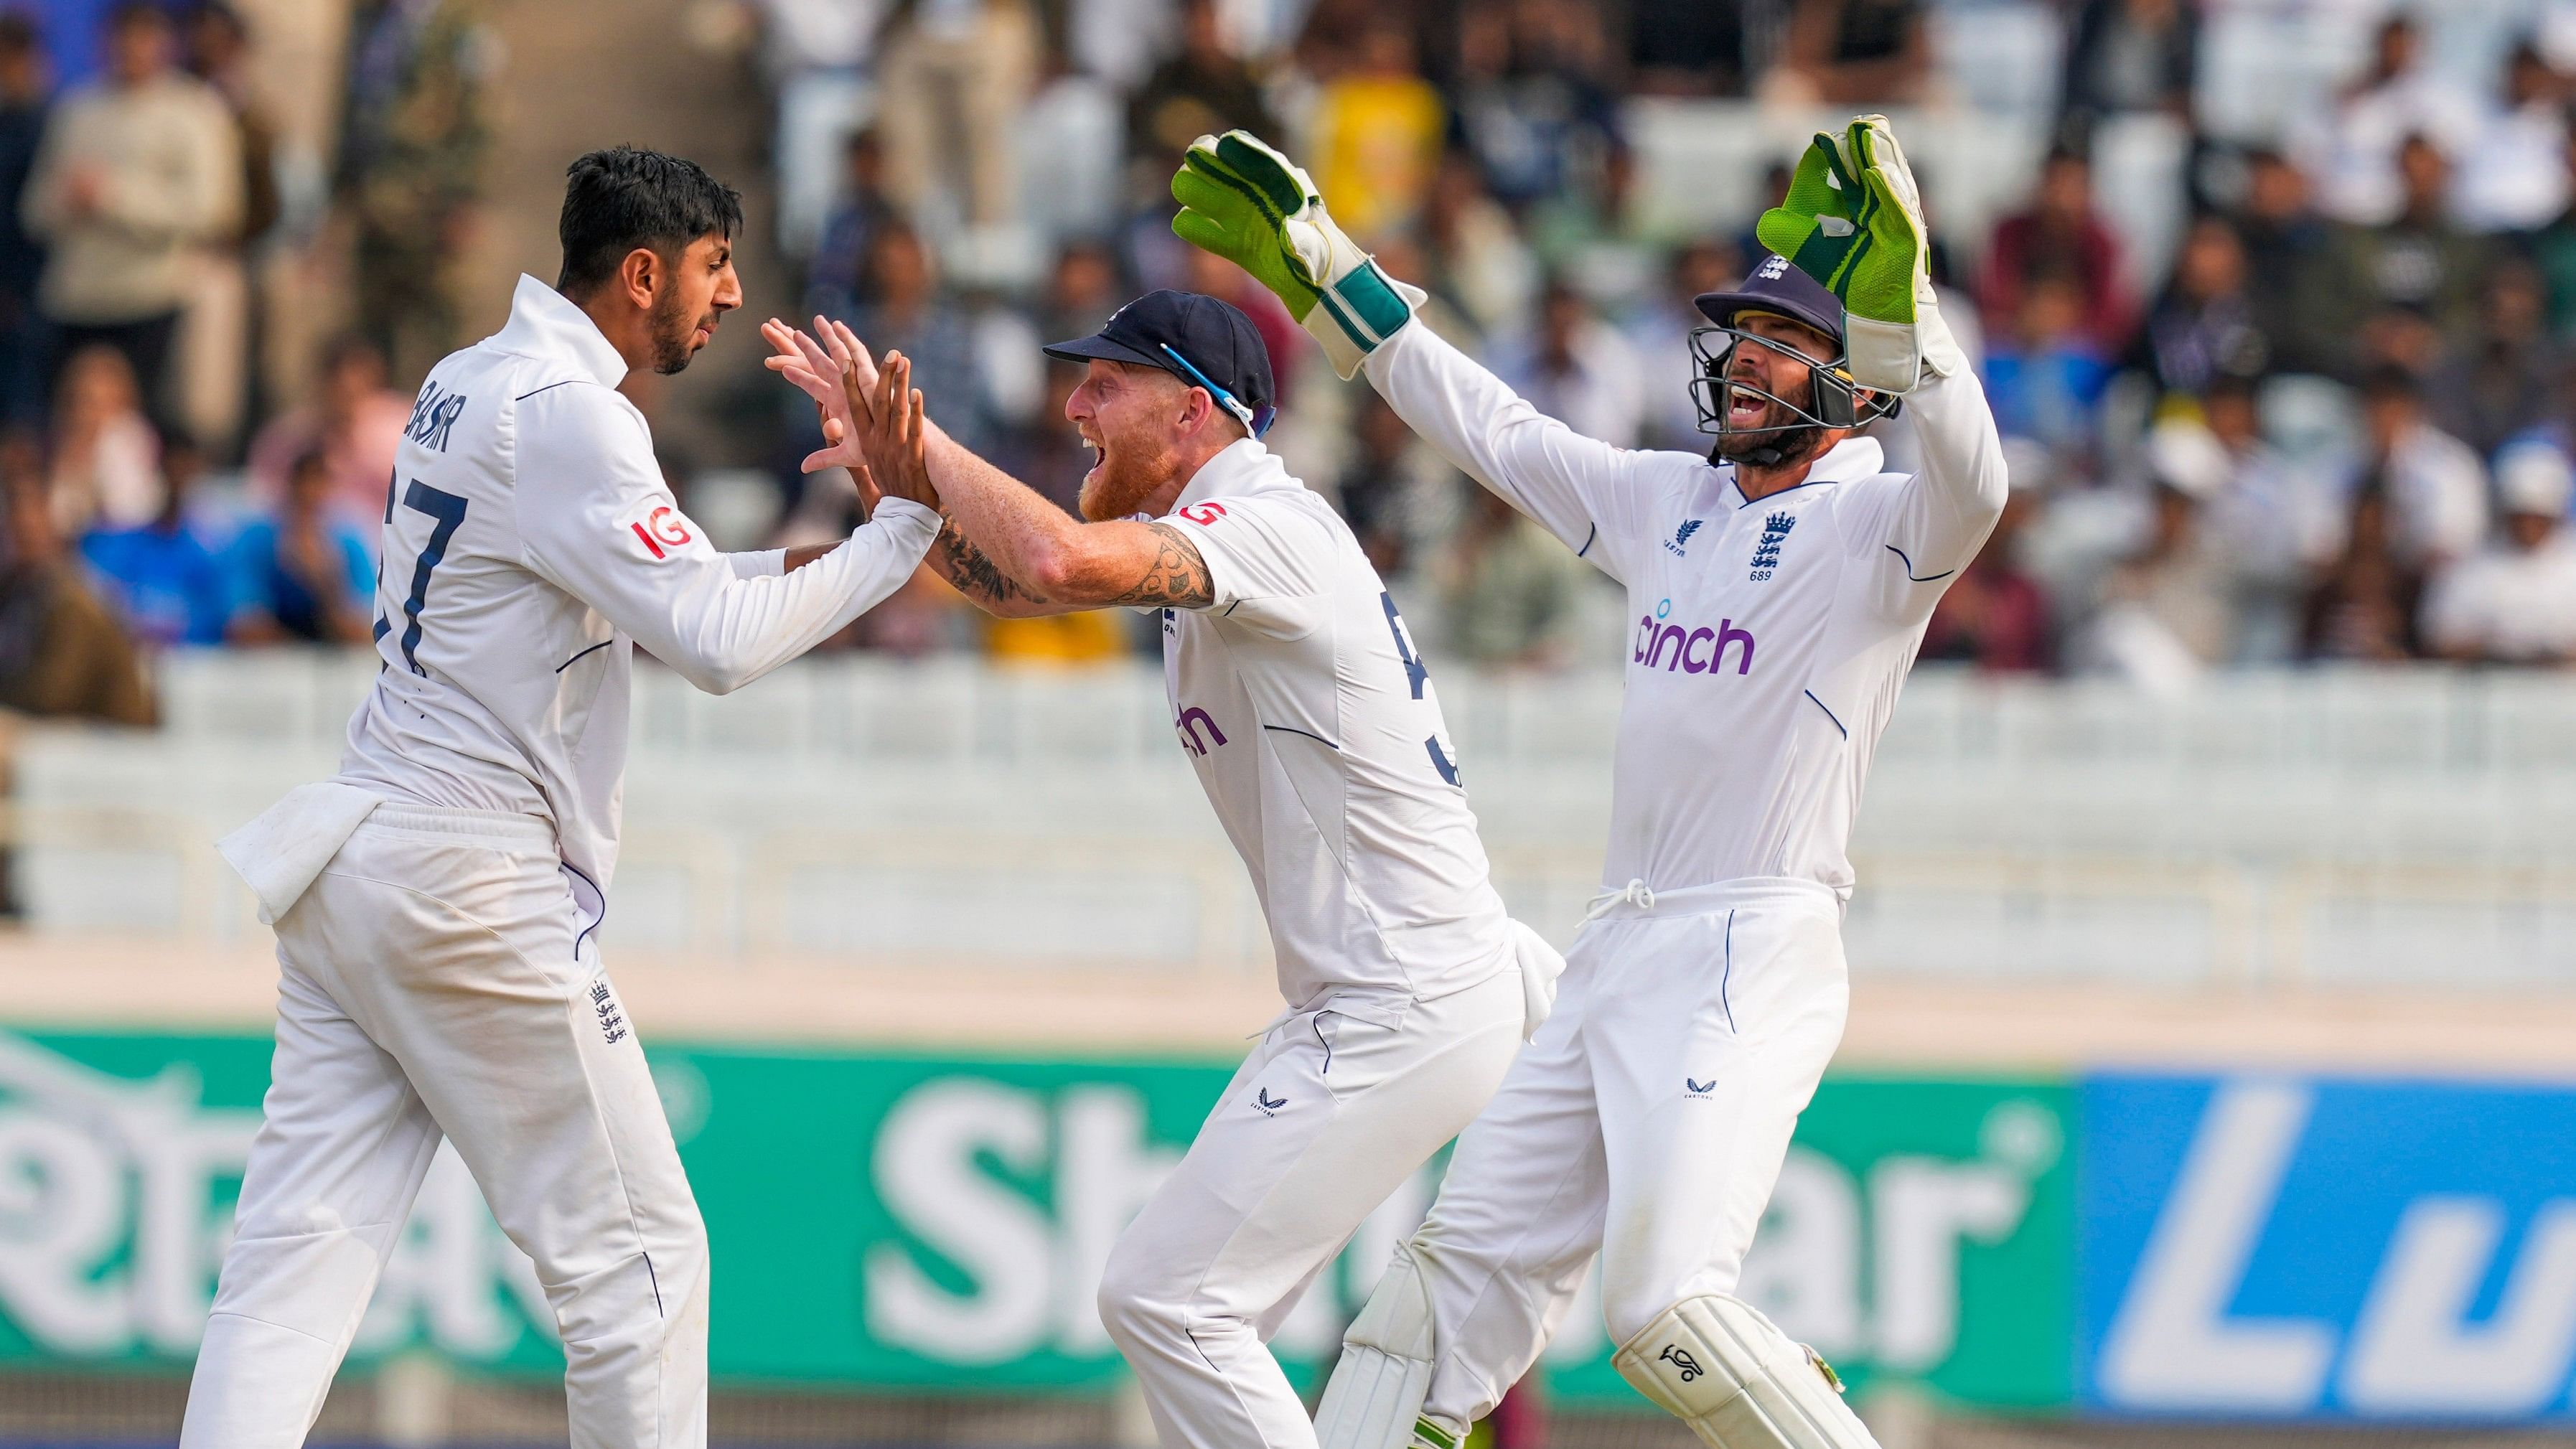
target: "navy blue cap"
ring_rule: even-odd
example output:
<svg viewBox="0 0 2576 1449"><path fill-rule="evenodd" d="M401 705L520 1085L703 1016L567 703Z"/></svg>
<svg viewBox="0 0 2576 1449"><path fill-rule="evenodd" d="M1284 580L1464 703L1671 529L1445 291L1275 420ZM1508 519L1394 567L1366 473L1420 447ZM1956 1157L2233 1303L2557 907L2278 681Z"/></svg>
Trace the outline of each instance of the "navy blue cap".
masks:
<svg viewBox="0 0 2576 1449"><path fill-rule="evenodd" d="M1816 329L1840 343L1844 337L1844 307L1834 293L1784 257L1771 253L1758 263L1736 289L1698 295L1694 304L1712 322L1723 327L1733 325L1737 314L1747 311L1766 311L1781 315Z"/></svg>
<svg viewBox="0 0 2576 1449"><path fill-rule="evenodd" d="M1046 355L1073 362L1096 358L1159 368L1209 391L1257 437L1276 413L1276 385L1266 345L1250 318L1235 306L1206 295L1166 289L1151 292L1119 308L1097 334L1045 346Z"/></svg>

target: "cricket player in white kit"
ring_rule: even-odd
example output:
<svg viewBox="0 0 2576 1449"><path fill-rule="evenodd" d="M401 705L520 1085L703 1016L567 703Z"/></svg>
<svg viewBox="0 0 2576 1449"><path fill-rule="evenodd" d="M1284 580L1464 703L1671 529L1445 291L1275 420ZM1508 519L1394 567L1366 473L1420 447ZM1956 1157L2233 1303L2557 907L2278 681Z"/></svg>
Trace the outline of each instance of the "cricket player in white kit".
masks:
<svg viewBox="0 0 2576 1449"><path fill-rule="evenodd" d="M1125 306L1098 334L1046 349L1088 369L1066 412L1101 456L1082 486L1083 523L927 427L905 360L892 353L871 389L858 339L837 334L838 359L777 328L781 367L811 387L839 367L852 382L846 402L865 464L881 482L910 469L927 474L950 517L932 562L987 610L1027 616L1116 603L1160 608L1166 679L1177 739L1247 867L1268 919L1286 1011L1268 1028L1178 1165L1115 1247L1098 1294L1103 1322L1137 1372L1164 1443L1178 1449L1312 1449L1315 1429L1265 1341L1368 1215L1486 1104L1550 996L1562 959L1508 917L1495 892L1428 671L1375 570L1330 504L1294 479L1260 441L1274 393L1267 353L1248 317L1210 296L1158 291Z"/></svg>
<svg viewBox="0 0 2576 1449"><path fill-rule="evenodd" d="M723 555L712 548L666 489L642 414L614 389L633 367L678 372L741 298L729 254L742 218L736 196L688 161L620 148L583 157L569 171L559 287L522 277L505 328L436 365L421 391L388 489L375 632L381 668L333 780L299 789L221 845L276 926L281 974L274 1071L187 1406L182 1449L288 1449L304 1441L442 1137L453 1142L510 1238L533 1259L566 1348L570 1443L582 1449L697 1449L705 1444L708 1245L645 1061L597 950L616 860L633 648L639 644L701 688L721 693L746 684L825 638L909 578L937 531L937 513L918 502L884 499L872 521L829 551Z"/></svg>
<svg viewBox="0 0 2576 1449"><path fill-rule="evenodd" d="M1720 1449L1848 1449L1871 1442L1824 1365L1732 1294L1801 1111L1840 1039L1848 1000L1839 918L1854 881L1845 848L1870 760L1939 595L1988 534L2006 496L2000 443L1979 386L1932 304L1915 187L1882 117L1818 140L1759 234L1774 250L1737 291L1698 298L1712 325L1694 337L1703 428L1718 436L1711 456L1619 450L1548 419L1409 315L1421 294L1389 278L1334 227L1302 171L1242 132L1196 143L1174 183L1178 233L1263 277L1322 341L1346 378L1361 370L1401 416L1455 464L1543 525L1628 591L1631 626L1604 891L1576 938L1556 1010L1453 1156L1436 1205L1353 1326L1317 1418L1323 1449L1451 1449L1535 1361L1596 1255L1602 1259L1604 1312L1625 1378ZM1879 443L1852 430L1894 410L1899 395L1921 443L1921 474L1885 473Z"/></svg>

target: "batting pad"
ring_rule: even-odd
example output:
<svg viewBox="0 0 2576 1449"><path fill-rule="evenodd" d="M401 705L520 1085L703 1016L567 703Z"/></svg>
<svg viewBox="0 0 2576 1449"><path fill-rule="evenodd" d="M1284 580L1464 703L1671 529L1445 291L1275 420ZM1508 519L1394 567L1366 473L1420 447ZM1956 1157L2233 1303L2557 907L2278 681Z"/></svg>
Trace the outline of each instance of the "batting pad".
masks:
<svg viewBox="0 0 2576 1449"><path fill-rule="evenodd" d="M1686 1422L1711 1449L1879 1449L1872 1435L1842 1400L1840 1382L1820 1357L1794 1341L1751 1306L1725 1294L1690 1298L1661 1314L1617 1353L1613 1362L1623 1377L1653 1403Z"/></svg>
<svg viewBox="0 0 2576 1449"><path fill-rule="evenodd" d="M1434 1351L1433 1323L1427 1290L1409 1250L1399 1247L1382 1279L1346 1333L1344 1347L1317 1410L1315 1423L1320 1449L1404 1449L1417 1440L1417 1425L1430 1382ZM1434 1449L1453 1449L1458 1438L1437 1425L1421 1424L1431 1433L1419 1437Z"/></svg>

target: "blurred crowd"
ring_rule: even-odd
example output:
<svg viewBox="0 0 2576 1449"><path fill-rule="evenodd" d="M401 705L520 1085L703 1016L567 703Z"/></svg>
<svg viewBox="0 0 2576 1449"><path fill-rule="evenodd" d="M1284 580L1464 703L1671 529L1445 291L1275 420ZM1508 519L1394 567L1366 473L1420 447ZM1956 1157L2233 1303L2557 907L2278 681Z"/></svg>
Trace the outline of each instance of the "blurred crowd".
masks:
<svg viewBox="0 0 2576 1449"><path fill-rule="evenodd" d="M1060 410L1076 376L1037 345L1094 330L1125 298L1162 285L1222 294L1254 316L1278 359L1284 410L1271 444L1342 511L1440 657L1487 666L1557 668L1610 658L1621 606L1607 582L1431 454L1366 388L1334 383L1316 348L1256 283L1171 238L1166 178L1193 136L1240 126L1277 140L1308 166L1343 226L1431 296L1425 318L1556 418L1617 445L1706 451L1687 389L1694 294L1730 284L1759 258L1751 224L1785 185L1801 118L1884 108L1929 134L2003 139L1917 150L1936 229L1935 278L1988 387L2013 467L2007 516L1935 617L1923 655L2000 671L2110 671L2162 687L2229 665L2434 658L2537 666L2576 662L2576 144L2576 0L2453 6L2236 0L690 0L688 43L741 63L772 117L744 266L794 279L769 293L911 355L934 414L953 433L1068 506L1086 461ZM465 316L453 272L485 198L493 40L476 0L362 0L318 39L247 19L226 2L0 5L0 706L142 719L139 660L157 648L366 641L383 484L422 369L498 320ZM729 547L814 542L851 526L847 480L798 473L813 423L785 389L744 385L737 467L670 466L687 505ZM1124 613L994 622L925 575L832 646L1081 661L1154 647ZM1738 188L1691 171L1694 139L1785 135ZM2024 99L1972 128L2003 70ZM1876 428L1897 468L1910 452L1902 418Z"/></svg>
<svg viewBox="0 0 2576 1449"><path fill-rule="evenodd" d="M377 514L410 401L393 378L413 379L456 340L455 242L479 195L484 144L480 97L489 37L465 7L397 0L346 7L267 7L267 29L229 3L47 0L39 6L0 3L0 595L0 707L139 723L152 719L148 661L157 649L291 642L344 645L368 640ZM345 280L334 299L315 283L327 260Z"/></svg>
<svg viewBox="0 0 2576 1449"><path fill-rule="evenodd" d="M2576 242L2565 23L2505 34L2485 85L2460 84L2431 65L2427 15L2396 11L2376 22L2361 69L2282 134L2223 145L2195 127L2198 14L2171 0L2119 0L2086 6L2068 55L2064 113L2026 208L1997 225L1970 288L1985 332L1984 375L2014 463L2013 499L1994 539L1937 616L1925 654L2007 669L2106 669L2165 685L2224 664L2429 658L2539 666L2576 660L2576 538L2569 535L2571 421L2576 421ZM2121 234L2102 217L2084 143L2106 114L2123 105L2166 109L2191 138L2172 267L2151 289L2122 286Z"/></svg>
<svg viewBox="0 0 2576 1449"><path fill-rule="evenodd" d="M2566 531L2576 403L2576 211L2570 211L2576 20L2568 5L2291 7L2258 0L1954 0L1502 0L1489 4L1096 0L1052 9L1003 0L893 5L875 30L829 29L848 4L769 0L781 156L813 153L817 116L843 117L838 176L812 182L811 222L782 202L788 245L810 228L808 305L935 356L933 402L960 432L1067 486L1076 466L1053 416L1068 379L1028 369L1026 340L1085 330L1133 290L1168 284L1219 292L1254 312L1288 366L1280 451L1337 503L1448 657L1543 666L1592 656L1607 586L1432 456L1365 390L1334 387L1289 320L1243 277L1171 243L1163 186L1176 152L1197 134L1240 125L1290 145L1347 228L1434 296L1428 319L1556 418L1617 445L1705 450L1686 390L1691 301L1759 261L1750 224L1787 183L1788 150L1735 215L1688 226L1644 199L1641 117L1723 128L1774 114L1884 107L1936 118L1976 105L1963 74L2014 17L2044 24L2057 72L2000 209L1940 235L1934 273L1977 358L2015 465L2010 515L1934 621L1925 656L2017 671L2110 670L2165 687L2225 665L2426 658L2546 665L2576 660L2576 538ZM2357 53L2268 121L2208 115L2212 70L2247 49L2249 13L2294 49L2339 17ZM1004 651L1045 646L954 614L934 590L880 617L908 648L975 636ZM2139 170L2139 136L2168 138L2175 165ZM1053 257L1035 286L1013 280L1015 258ZM1050 182L1018 193L992 179L1024 170ZM1902 467L1906 424L1879 428Z"/></svg>

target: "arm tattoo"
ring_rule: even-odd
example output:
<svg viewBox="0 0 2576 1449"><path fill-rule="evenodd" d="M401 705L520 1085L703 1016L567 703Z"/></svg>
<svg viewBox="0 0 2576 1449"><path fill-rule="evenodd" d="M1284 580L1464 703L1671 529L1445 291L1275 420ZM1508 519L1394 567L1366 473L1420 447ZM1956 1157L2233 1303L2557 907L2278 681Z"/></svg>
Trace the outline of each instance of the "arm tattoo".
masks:
<svg viewBox="0 0 2576 1449"><path fill-rule="evenodd" d="M1171 525L1157 522L1146 525L1157 537L1157 554L1135 585L1105 602L1117 605L1161 605L1188 608L1205 607L1214 601L1211 574L1198 550L1180 530Z"/></svg>
<svg viewBox="0 0 2576 1449"><path fill-rule="evenodd" d="M979 602L1003 604L1015 601L1044 602L1004 572L990 557L963 536L953 522L947 522L935 541L934 552L938 571L963 593Z"/></svg>

